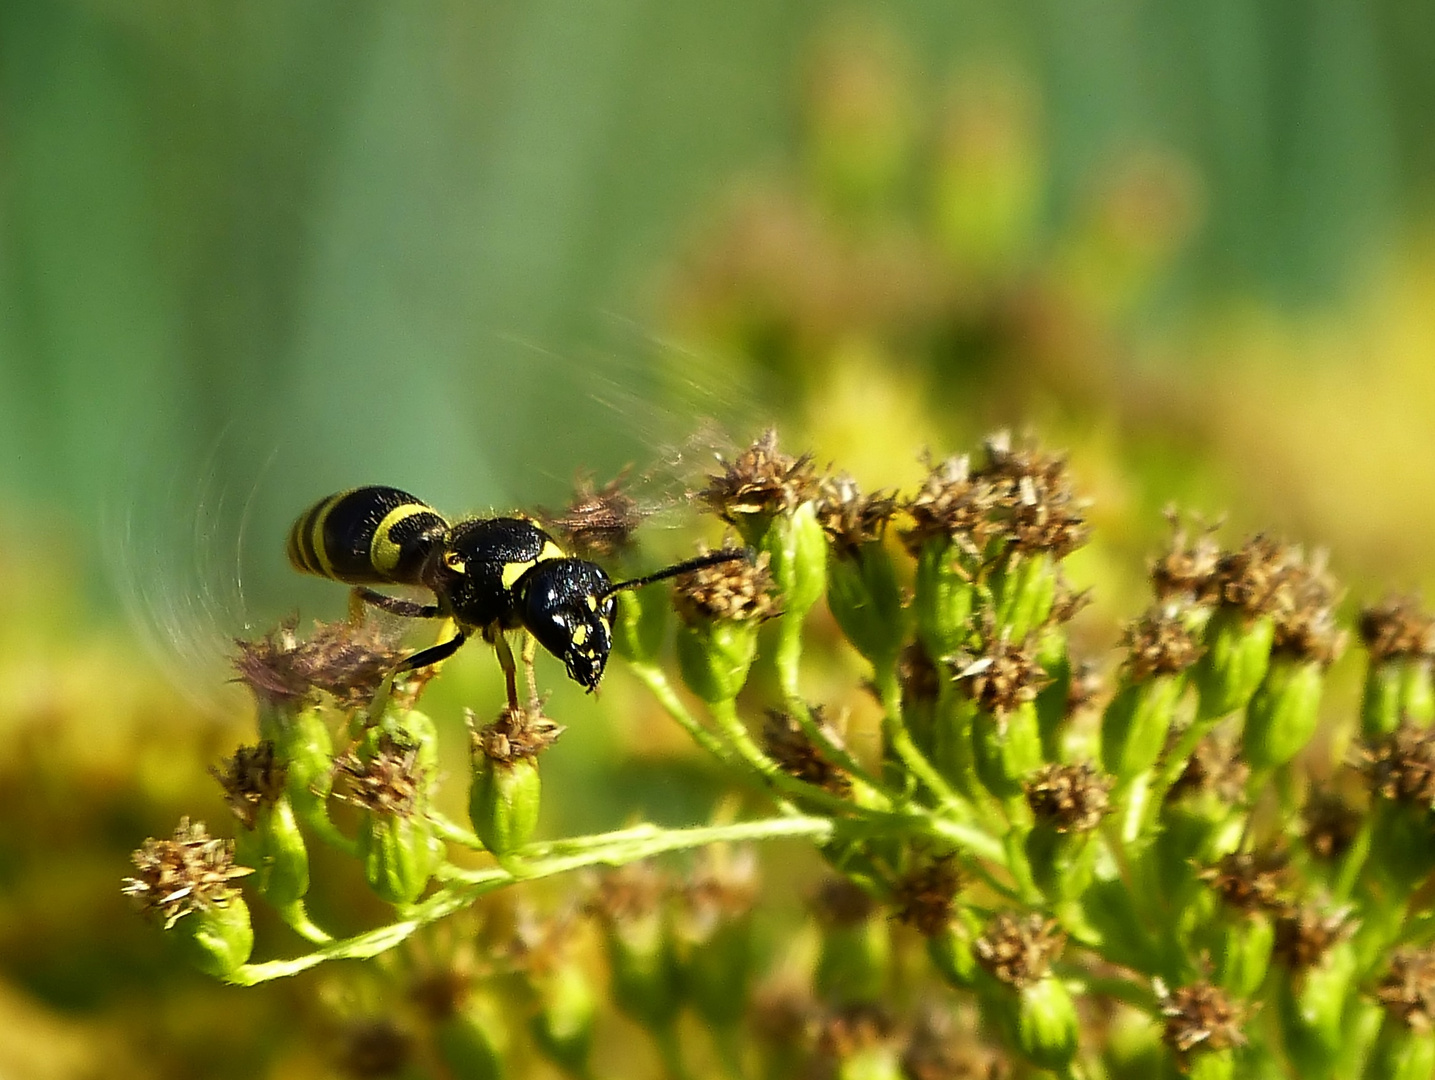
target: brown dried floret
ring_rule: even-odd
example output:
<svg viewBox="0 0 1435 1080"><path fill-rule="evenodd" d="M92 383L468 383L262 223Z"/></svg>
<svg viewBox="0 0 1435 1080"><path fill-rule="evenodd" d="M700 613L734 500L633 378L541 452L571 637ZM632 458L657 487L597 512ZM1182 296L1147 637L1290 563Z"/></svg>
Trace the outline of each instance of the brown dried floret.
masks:
<svg viewBox="0 0 1435 1080"><path fill-rule="evenodd" d="M1181 673L1193 666L1205 649L1190 628L1185 609L1180 604L1161 604L1149 610L1138 619L1128 624L1123 634L1122 645L1127 649L1126 670L1131 682L1144 682L1158 675Z"/></svg>
<svg viewBox="0 0 1435 1080"><path fill-rule="evenodd" d="M721 518L733 524L750 515L770 516L791 510L815 497L818 483L811 455L807 454L795 458L779 452L776 429L769 429L731 462L718 458L724 472L708 476L708 485L695 496Z"/></svg>
<svg viewBox="0 0 1435 1080"><path fill-rule="evenodd" d="M534 704L526 708L505 706L493 723L479 727L473 710L465 710L465 721L470 734L471 753L476 756L481 755L497 763L507 764L525 758L535 758L554 744L566 728L542 714L540 705Z"/></svg>
<svg viewBox="0 0 1435 1080"><path fill-rule="evenodd" d="M148 839L131 856L137 875L124 879L122 889L144 912L162 919L168 930L185 915L226 906L240 893L233 881L254 872L249 868L233 865L233 841L209 837L205 824L183 817L170 840Z"/></svg>
<svg viewBox="0 0 1435 1080"><path fill-rule="evenodd" d="M1288 906L1278 913L1275 923L1275 938L1273 956L1293 972L1300 973L1316 966L1333 946L1354 932L1355 925L1347 908L1333 911L1307 905L1303 906Z"/></svg>
<svg viewBox="0 0 1435 1080"><path fill-rule="evenodd" d="M817 519L833 544L837 555L850 555L864 544L881 541L899 507L894 493L881 491L862 496L854 479L845 472L835 477L823 478L816 506Z"/></svg>
<svg viewBox="0 0 1435 1080"><path fill-rule="evenodd" d="M1430 1032L1435 1025L1435 951L1428 949L1401 949L1391 959L1390 968L1375 990L1376 997L1389 1013L1414 1032Z"/></svg>
<svg viewBox="0 0 1435 1080"><path fill-rule="evenodd" d="M746 847L731 852L725 845L714 845L700 850L697 864L681 884L678 893L690 927L700 937L707 936L704 932L722 921L740 919L750 912L758 896L758 864L754 851Z"/></svg>
<svg viewBox="0 0 1435 1080"><path fill-rule="evenodd" d="M402 1029L394 1019L380 1015L350 1020L340 1033L338 1050L336 1055L338 1068L342 1075L359 1080L365 1080L399 1076L415 1057L415 1041L412 1035Z"/></svg>
<svg viewBox="0 0 1435 1080"><path fill-rule="evenodd" d="M418 764L418 746L386 731L379 736L372 755L362 755L354 750L338 759L338 770L350 779L349 790L342 796L346 801L384 815L410 816L418 810L424 775Z"/></svg>
<svg viewBox="0 0 1435 1080"><path fill-rule="evenodd" d="M1363 608L1358 621L1358 631L1373 663L1405 658L1435 656L1435 618L1422 610L1418 595L1388 596L1378 604Z"/></svg>
<svg viewBox="0 0 1435 1080"><path fill-rule="evenodd" d="M1362 748L1363 770L1368 778L1372 791L1387 799L1435 809L1435 729L1422 727L1406 719L1396 731L1385 737L1374 740Z"/></svg>
<svg viewBox="0 0 1435 1080"><path fill-rule="evenodd" d="M1242 1027L1245 1020L1244 1009L1217 986L1203 980L1168 992L1158 979L1156 987L1165 1023L1162 1040L1181 1056L1199 1048L1215 1051L1243 1046L1247 1040Z"/></svg>
<svg viewBox="0 0 1435 1080"><path fill-rule="evenodd" d="M1005 635L988 640L982 652L975 656L956 673L957 684L984 710L998 716L1011 712L1023 704L1034 700L1040 691L1050 680L1037 658L1024 644L1013 643Z"/></svg>
<svg viewBox="0 0 1435 1080"><path fill-rule="evenodd" d="M344 707L357 707L370 701L385 677L407 653L401 644L386 639L375 623L356 627L347 622L315 623L313 634L301 642L295 633L296 621L288 620L264 637L250 641L238 640L235 664L240 680L247 684L259 700L281 705L312 700L318 690L332 694Z"/></svg>
<svg viewBox="0 0 1435 1080"><path fill-rule="evenodd" d="M893 890L894 916L898 921L911 926L924 935L930 937L942 932L950 925L956 896L964 882L952 855L942 855L928 860L899 880Z"/></svg>
<svg viewBox="0 0 1435 1080"><path fill-rule="evenodd" d="M983 935L976 940L973 949L977 962L994 977L1019 989L1038 981L1047 975L1051 966L1063 951L1066 938L1057 921L1034 912L1023 916L1002 912L988 924Z"/></svg>
<svg viewBox="0 0 1435 1080"><path fill-rule="evenodd" d="M1244 801L1250 766L1241 759L1233 742L1217 736L1208 736L1198 744L1166 796L1168 803L1202 795L1209 795L1233 807Z"/></svg>
<svg viewBox="0 0 1435 1080"><path fill-rule="evenodd" d="M914 641L903 649L898 658L898 677L904 703L930 703L936 701L940 690L940 671L919 641Z"/></svg>
<svg viewBox="0 0 1435 1080"><path fill-rule="evenodd" d="M892 1044L896 1034L896 1026L891 1017L878 1005L871 1003L856 1003L834 1010L820 1019L817 1040L818 1066L843 1062ZM826 1072L818 1071L815 1075L826 1076Z"/></svg>
<svg viewBox="0 0 1435 1080"><path fill-rule="evenodd" d="M1046 552L1059 559L1086 543L1091 533L1085 519L1086 502L1077 498L1064 455L1043 453L1032 441L1021 447L1014 447L1008 432L1000 432L986 439L987 464L977 473L980 478L1005 487L1000 509L1005 534L1016 550L1027 553Z"/></svg>
<svg viewBox="0 0 1435 1080"><path fill-rule="evenodd" d="M1172 535L1166 552L1151 564L1149 574L1158 602L1174 601L1180 603L1215 603L1218 599L1214 580L1221 551L1214 534L1216 526L1204 527L1196 537L1190 538L1180 523L1180 516L1174 508L1168 508L1165 514L1172 527Z"/></svg>
<svg viewBox="0 0 1435 1080"><path fill-rule="evenodd" d="M1320 549L1306 562L1298 558L1287 565L1281 599L1274 612L1273 652L1328 667L1344 649L1347 634L1337 625L1335 607L1340 594L1339 586L1327 568L1327 553Z"/></svg>
<svg viewBox="0 0 1435 1080"><path fill-rule="evenodd" d="M1318 858L1329 861L1342 857L1349 849L1359 831L1361 820L1360 812L1340 795L1318 790L1313 792L1302 811L1305 827L1306 846Z"/></svg>
<svg viewBox="0 0 1435 1080"><path fill-rule="evenodd" d="M225 762L223 770L211 768L211 774L215 776L224 790L226 801L238 820L248 829L254 829L258 811L261 807L272 806L284 792L288 765L276 756L273 741L264 740L252 747L240 746L233 757Z"/></svg>
<svg viewBox="0 0 1435 1080"><path fill-rule="evenodd" d="M785 710L771 709L767 711L763 732L764 749L785 772L841 797L851 792L851 778L843 769L826 758L819 747L814 744L795 716ZM811 716L818 726L836 745L841 745L841 738L825 716L821 706L811 706Z"/></svg>
<svg viewBox="0 0 1435 1080"><path fill-rule="evenodd" d="M932 1002L921 1008L901 1061L903 1076L910 1080L995 1080L1008 1074L1005 1063L992 1049L981 1042L974 1024L962 1023L950 1007Z"/></svg>
<svg viewBox="0 0 1435 1080"><path fill-rule="evenodd" d="M902 533L903 543L915 556L930 538L948 538L973 559L980 557L991 539L1000 530L993 517L1003 498L1002 484L972 476L969 456L952 456L938 464L928 460L929 472L917 494L908 501L905 508L913 525Z"/></svg>
<svg viewBox="0 0 1435 1080"><path fill-rule="evenodd" d="M644 518L638 502L624 488L628 471L626 467L619 475L599 489L590 473L582 473L575 479L573 496L563 514L557 517L541 510L539 516L546 527L560 535L577 555L584 558L609 557L627 550L632 545L632 537Z"/></svg>
<svg viewBox="0 0 1435 1080"><path fill-rule="evenodd" d="M1281 908L1280 892L1288 864L1284 856L1275 852L1236 852L1224 856L1217 864L1202 871L1200 875L1227 905L1241 911L1276 910Z"/></svg>
<svg viewBox="0 0 1435 1080"><path fill-rule="evenodd" d="M855 926L869 919L877 909L877 902L868 892L846 878L831 877L824 880L813 898L813 909L818 919L827 924L838 926Z"/></svg>
<svg viewBox="0 0 1435 1080"><path fill-rule="evenodd" d="M809 1048L815 1035L818 1006L805 987L793 984L772 984L760 988L754 993L749 1012L749 1023L754 1037L768 1049L784 1052L800 1052Z"/></svg>
<svg viewBox="0 0 1435 1080"><path fill-rule="evenodd" d="M1072 764L1046 764L1025 783L1026 799L1038 822L1050 824L1060 833L1087 832L1096 829L1104 816L1111 811L1109 795L1114 779L1103 775L1090 763Z"/></svg>
<svg viewBox="0 0 1435 1080"><path fill-rule="evenodd" d="M1274 614L1290 602L1285 592L1291 568L1302 560L1300 549L1291 547L1263 534L1248 539L1238 550L1221 554L1212 582L1218 602L1239 609L1251 616Z"/></svg>
<svg viewBox="0 0 1435 1080"><path fill-rule="evenodd" d="M585 911L609 925L636 922L647 918L657 912L669 893L670 883L668 876L648 860L629 864L606 872L599 879L597 887L585 906Z"/></svg>
<svg viewBox="0 0 1435 1080"><path fill-rule="evenodd" d="M688 623L716 620L746 621L766 619L774 613L768 553L763 552L754 560L733 560L712 565L677 576L674 589L674 606L680 616Z"/></svg>
<svg viewBox="0 0 1435 1080"><path fill-rule="evenodd" d="M1069 722L1094 708L1103 695L1105 684L1100 668L1097 663L1089 659L1082 659L1074 663L1066 703L1066 715Z"/></svg>

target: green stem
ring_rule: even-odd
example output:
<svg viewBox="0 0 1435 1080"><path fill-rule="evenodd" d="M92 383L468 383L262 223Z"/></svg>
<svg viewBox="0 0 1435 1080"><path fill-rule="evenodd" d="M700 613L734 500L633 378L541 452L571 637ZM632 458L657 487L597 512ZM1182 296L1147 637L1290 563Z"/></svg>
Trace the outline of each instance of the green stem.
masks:
<svg viewBox="0 0 1435 1080"><path fill-rule="evenodd" d="M313 923L308 914L302 899L277 909L281 919L297 933L313 944L324 945L333 941L333 937Z"/></svg>
<svg viewBox="0 0 1435 1080"><path fill-rule="evenodd" d="M911 774L924 784L939 800L944 811L960 815L963 820L970 820L971 814L952 788L915 745L903 721L901 711L900 686L894 666L884 665L875 674L879 693L884 712L883 731L887 741Z"/></svg>
<svg viewBox="0 0 1435 1080"><path fill-rule="evenodd" d="M701 724L686 707L661 668L651 662L631 663L628 667L649 690L668 714L704 749L720 760L728 764L735 764L732 751L715 735Z"/></svg>
<svg viewBox="0 0 1435 1080"><path fill-rule="evenodd" d="M802 648L802 628L807 611L792 611L786 612L780 620L777 633L778 637L774 660L783 696L790 701L801 701L799 685Z"/></svg>
<svg viewBox="0 0 1435 1080"><path fill-rule="evenodd" d="M226 978L237 985L252 985L297 974L332 959L366 959L396 947L421 928L468 907L484 895L514 883L518 878L500 866L475 870L450 869L445 875L454 883L407 910L404 919L347 939L336 940L308 954L290 959L242 965ZM725 842L750 842L787 838L808 838L819 844L829 840L834 830L833 823L825 818L794 816L717 826L664 830L636 839L629 829L606 835L610 843L596 843L605 837L594 837L594 847L579 853L532 860L526 864L523 881L552 876L595 865L620 866L662 854Z"/></svg>
<svg viewBox="0 0 1435 1080"><path fill-rule="evenodd" d="M445 840L476 851L483 851L487 850L480 839L470 830L460 825L441 813L431 809L426 813L430 823L439 837Z"/></svg>

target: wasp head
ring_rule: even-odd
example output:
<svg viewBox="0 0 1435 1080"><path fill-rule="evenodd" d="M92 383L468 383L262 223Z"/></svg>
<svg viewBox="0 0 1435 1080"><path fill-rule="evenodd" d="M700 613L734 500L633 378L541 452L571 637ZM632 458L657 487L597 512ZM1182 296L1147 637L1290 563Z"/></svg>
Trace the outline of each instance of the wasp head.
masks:
<svg viewBox="0 0 1435 1080"><path fill-rule="evenodd" d="M595 690L602 677L612 644L611 626L616 604L611 592L613 582L600 567L586 560L566 558L542 561L520 580L519 610L524 626L544 648L563 661L571 678L590 691Z"/></svg>

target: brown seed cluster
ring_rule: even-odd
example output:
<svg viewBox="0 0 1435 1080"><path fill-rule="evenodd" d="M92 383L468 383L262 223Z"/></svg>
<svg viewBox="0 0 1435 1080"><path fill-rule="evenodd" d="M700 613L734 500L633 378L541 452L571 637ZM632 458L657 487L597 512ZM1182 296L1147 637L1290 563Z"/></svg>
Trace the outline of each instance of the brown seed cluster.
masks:
<svg viewBox="0 0 1435 1080"><path fill-rule="evenodd" d="M972 1023L961 1024L952 1009L933 1004L920 1010L901 1061L903 1075L910 1080L996 1080L1009 1074L1001 1059L988 1047L982 1044Z"/></svg>
<svg viewBox="0 0 1435 1080"><path fill-rule="evenodd" d="M776 430L771 428L730 462L719 458L724 472L707 476L708 485L696 496L724 521L735 524L750 516L771 516L792 510L802 503L811 501L817 493L818 482L810 453L795 458L779 451Z"/></svg>
<svg viewBox="0 0 1435 1080"><path fill-rule="evenodd" d="M1341 857L1348 851L1359 830L1362 817L1357 809L1339 795L1321 791L1314 791L1302 811L1305 827L1304 835L1307 847L1317 858L1328 861Z"/></svg>
<svg viewBox="0 0 1435 1080"><path fill-rule="evenodd" d="M1367 744L1362 750L1363 769L1368 778L1372 791L1387 799L1435 809L1435 730L1406 721L1390 735Z"/></svg>
<svg viewBox="0 0 1435 1080"><path fill-rule="evenodd" d="M1181 673L1192 667L1205 650L1189 626L1186 611L1180 604L1168 603L1155 606L1126 627L1121 644L1127 649L1126 668L1130 682L1144 682L1158 675Z"/></svg>
<svg viewBox="0 0 1435 1080"><path fill-rule="evenodd" d="M1035 700L1038 693L1050 680L1034 655L1021 645L1001 637L988 640L983 651L956 673L957 682L981 709L998 716L1012 712L1021 705Z"/></svg>
<svg viewBox="0 0 1435 1080"><path fill-rule="evenodd" d="M641 921L657 912L668 895L670 884L668 877L652 863L647 861L629 864L610 871L602 875L595 890L585 906L586 912L610 926Z"/></svg>
<svg viewBox="0 0 1435 1080"><path fill-rule="evenodd" d="M352 751L339 759L337 768L350 779L349 791L343 796L347 801L380 814L407 817L419 810L420 797L425 777L417 762L418 747L386 732L380 735L371 757Z"/></svg>
<svg viewBox="0 0 1435 1080"><path fill-rule="evenodd" d="M233 757L224 763L224 769L210 769L224 790L226 801L238 820L248 829L254 829L258 812L263 807L272 806L284 792L288 765L276 756L273 741L265 740L252 747L239 747Z"/></svg>
<svg viewBox="0 0 1435 1080"><path fill-rule="evenodd" d="M1250 766L1241 759L1235 745L1230 740L1210 735L1199 743L1187 761L1180 775L1167 793L1167 802L1207 795L1231 806L1240 805L1244 800Z"/></svg>
<svg viewBox="0 0 1435 1080"><path fill-rule="evenodd" d="M822 788L833 794L844 797L851 792L851 779L843 769L827 759L810 739L795 716L785 710L769 709L763 729L764 748L784 772ZM818 726L836 745L841 745L841 738L826 718L820 706L811 706L811 716Z"/></svg>
<svg viewBox="0 0 1435 1080"><path fill-rule="evenodd" d="M148 839L131 855L137 874L124 880L122 890L146 913L161 918L167 930L184 916L193 912L225 907L239 894L233 880L253 873L252 869L233 865L233 841L209 837L204 823L181 819L171 840Z"/></svg>
<svg viewBox="0 0 1435 1080"><path fill-rule="evenodd" d="M1028 554L1046 552L1059 559L1084 544L1089 535L1084 502L1076 497L1063 456L1044 454L1032 444L1014 449L1009 433L1000 431L985 442L987 462L974 470L967 456L956 456L932 465L920 490L905 506L913 524L904 534L904 541L914 554L931 538L949 538L972 558L982 558L993 540L1004 539L1012 550Z"/></svg>
<svg viewBox="0 0 1435 1080"><path fill-rule="evenodd" d="M1297 906L1291 905L1280 911L1276 918L1273 956L1293 972L1300 973L1316 966L1333 946L1354 932L1355 924L1350 919L1348 910L1331 911L1310 906Z"/></svg>
<svg viewBox="0 0 1435 1080"><path fill-rule="evenodd" d="M893 891L896 919L928 937L941 933L950 925L955 898L963 883L962 877L952 857L947 855L931 859L899 880Z"/></svg>
<svg viewBox="0 0 1435 1080"><path fill-rule="evenodd" d="M1038 981L1048 974L1051 966L1063 951L1066 939L1057 921L1036 913L1020 916L1003 912L993 919L973 947L976 960L986 971L999 980L1019 989Z"/></svg>
<svg viewBox="0 0 1435 1080"><path fill-rule="evenodd" d="M857 1003L833 1010L819 1020L814 1077L839 1076L832 1066L890 1047L895 1055L896 1026L889 1014L878 1005L869 1003Z"/></svg>
<svg viewBox="0 0 1435 1080"><path fill-rule="evenodd" d="M1378 663L1398 659L1435 656L1435 618L1423 611L1418 596L1389 596L1377 604L1362 609L1358 622L1358 632L1373 662Z"/></svg>
<svg viewBox="0 0 1435 1080"><path fill-rule="evenodd" d="M833 544L837 555L851 556L863 545L881 540L898 509L898 503L894 493L881 491L866 495L862 495L854 479L845 473L833 477L823 478L816 506L817 519Z"/></svg>
<svg viewBox="0 0 1435 1080"><path fill-rule="evenodd" d="M633 534L644 518L637 501L624 489L627 473L626 468L623 473L602 487L598 489L591 474L582 474L575 481L573 496L562 516L554 516L542 511L539 515L546 527L560 535L577 555L584 558L609 557L631 548Z"/></svg>
<svg viewBox="0 0 1435 1080"><path fill-rule="evenodd" d="M812 901L813 910L818 919L826 924L841 927L850 927L863 923L875 913L878 904L870 894L848 879L833 877L824 880Z"/></svg>
<svg viewBox="0 0 1435 1080"><path fill-rule="evenodd" d="M1026 799L1038 822L1049 824L1061 833L1093 831L1111 810L1109 795L1114 778L1103 776L1091 763L1071 764L1046 764L1025 783Z"/></svg>
<svg viewBox="0 0 1435 1080"><path fill-rule="evenodd" d="M1435 1026L1435 950L1400 950L1392 957L1389 970L1377 987L1375 993L1377 998L1389 1013L1411 1030L1419 1032L1430 1032Z"/></svg>
<svg viewBox="0 0 1435 1080"><path fill-rule="evenodd" d="M1287 867L1286 858L1274 852L1253 853L1249 852L1236 852L1224 856L1217 864L1202 871L1201 876L1226 905L1244 912L1279 909L1281 905L1280 895Z"/></svg>
<svg viewBox="0 0 1435 1080"><path fill-rule="evenodd" d="M1244 1010L1218 987L1205 980L1167 992L1161 984L1157 987L1165 1020L1163 1041L1181 1056L1199 1048L1215 1051L1242 1046L1247 1041L1242 1026L1245 1019Z"/></svg>
<svg viewBox="0 0 1435 1080"><path fill-rule="evenodd" d="M763 552L754 560L734 560L705 567L680 575L675 579L674 606L681 618L690 624L712 621L750 621L766 619L774 613L768 553Z"/></svg>
<svg viewBox="0 0 1435 1080"><path fill-rule="evenodd" d="M314 631L307 640L298 640L292 619L260 639L236 642L238 653L234 661L240 680L249 686L258 699L278 705L297 703L313 699L320 690L334 696L343 707L358 707L370 701L385 677L407 653L400 644L386 640L375 624L356 627L344 621L329 623L316 622Z"/></svg>
<svg viewBox="0 0 1435 1080"><path fill-rule="evenodd" d="M1219 560L1212 582L1215 599L1222 604L1237 608L1251 616L1275 613L1283 601L1282 593L1287 577L1287 568L1299 554L1298 549L1292 549L1267 536L1258 535L1249 539L1238 549L1223 554Z"/></svg>
<svg viewBox="0 0 1435 1080"><path fill-rule="evenodd" d="M1172 538L1165 553L1152 563L1149 574L1157 600L1162 603L1210 603L1215 601L1213 581L1221 554L1220 547L1214 535L1215 527L1205 528L1193 539L1181 525L1179 516L1173 508L1168 508L1166 515L1172 527Z"/></svg>
<svg viewBox="0 0 1435 1080"><path fill-rule="evenodd" d="M471 752L476 757L481 755L496 763L509 764L517 760L536 757L554 744L565 729L542 713L540 705L535 704L525 708L504 707L494 722L481 727L477 727L475 714L470 710L465 710L465 720L470 733Z"/></svg>
<svg viewBox="0 0 1435 1080"><path fill-rule="evenodd" d="M1318 551L1309 560L1288 564L1282 600L1275 612L1273 651L1302 661L1311 661L1327 667L1343 652L1347 636L1337 623L1335 607L1340 595L1340 588L1326 567L1326 552Z"/></svg>
<svg viewBox="0 0 1435 1080"><path fill-rule="evenodd" d="M754 852L748 847L733 852L720 845L700 850L697 864L678 889L678 896L690 928L699 939L707 937L719 923L743 918L750 912L758 897L758 863Z"/></svg>

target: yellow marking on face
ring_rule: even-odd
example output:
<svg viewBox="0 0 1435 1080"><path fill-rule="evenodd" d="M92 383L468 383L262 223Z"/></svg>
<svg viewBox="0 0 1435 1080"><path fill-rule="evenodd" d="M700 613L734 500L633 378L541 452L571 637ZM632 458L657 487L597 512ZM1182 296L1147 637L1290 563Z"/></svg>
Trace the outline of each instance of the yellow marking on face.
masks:
<svg viewBox="0 0 1435 1080"><path fill-rule="evenodd" d="M535 565L535 561L512 562L504 565L501 576L501 583L505 589L511 589L520 577Z"/></svg>
<svg viewBox="0 0 1435 1080"><path fill-rule="evenodd" d="M402 555L402 548L390 538L389 534L398 523L414 515L431 512L430 507L420 503L405 503L388 512L378 524L371 541L369 557L371 565L378 573L387 575L396 568Z"/></svg>
<svg viewBox="0 0 1435 1080"><path fill-rule="evenodd" d="M571 636L571 643L575 646L582 646L587 640L589 636L589 630L587 626L581 624L573 629Z"/></svg>
<svg viewBox="0 0 1435 1080"><path fill-rule="evenodd" d="M444 556L444 562L446 567L453 572L461 574L466 571L466 563L456 552L446 552Z"/></svg>
<svg viewBox="0 0 1435 1080"><path fill-rule="evenodd" d="M324 539L324 526L330 512L343 496L330 497L314 516L314 521L310 528L310 547L318 563L323 576L331 579L335 576Z"/></svg>
<svg viewBox="0 0 1435 1080"><path fill-rule="evenodd" d="M591 595L587 595L585 598L585 602L591 611L597 611L598 607L598 602L597 598Z"/></svg>

